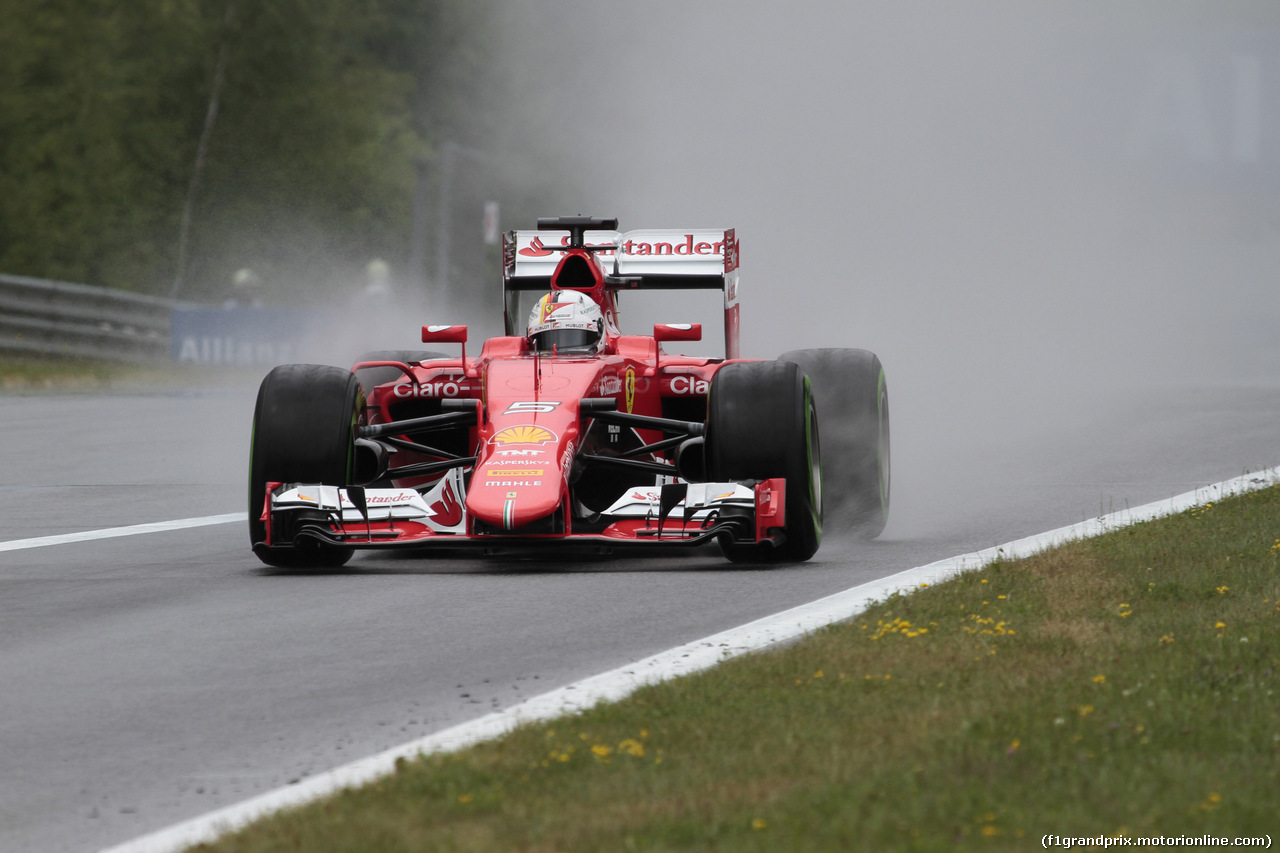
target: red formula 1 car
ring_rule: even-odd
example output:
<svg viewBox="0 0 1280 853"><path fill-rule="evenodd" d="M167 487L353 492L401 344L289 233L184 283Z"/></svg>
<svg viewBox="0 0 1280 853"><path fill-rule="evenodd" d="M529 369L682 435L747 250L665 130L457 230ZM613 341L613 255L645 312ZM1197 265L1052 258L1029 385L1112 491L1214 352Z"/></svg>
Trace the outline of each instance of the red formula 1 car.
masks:
<svg viewBox="0 0 1280 853"><path fill-rule="evenodd" d="M824 516L869 538L884 528L889 502L888 404L883 369L873 353L846 349L801 350L769 362L739 359L738 243L732 230L649 230L618 233L616 220L572 217L538 220L538 230L509 232L504 239L504 292L507 335L486 341L477 356L466 354L466 326L424 326L423 343L462 345L458 357L432 352L391 353L344 368L289 364L273 369L261 383L254 416L249 489L249 535L254 552L269 565L294 568L342 565L356 548L471 548L496 554L572 547L604 554L624 549L688 548L715 541L731 561L804 561L820 547ZM650 336L621 333L616 294L632 289L704 289L723 291L725 358L696 358L665 353L663 344L701 339L700 325L655 325ZM817 424L822 410L826 481Z"/></svg>

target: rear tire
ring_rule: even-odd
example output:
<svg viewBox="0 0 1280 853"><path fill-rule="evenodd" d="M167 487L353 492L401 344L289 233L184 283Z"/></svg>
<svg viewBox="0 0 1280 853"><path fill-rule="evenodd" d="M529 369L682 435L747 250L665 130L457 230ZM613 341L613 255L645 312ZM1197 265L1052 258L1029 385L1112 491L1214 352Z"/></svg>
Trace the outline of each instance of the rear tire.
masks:
<svg viewBox="0 0 1280 853"><path fill-rule="evenodd" d="M779 546L721 542L725 556L735 562L802 562L812 557L821 542L823 518L821 456L816 408L808 381L796 365L783 362L743 362L726 365L716 373L709 392L706 450L709 481L735 481L786 478L785 541Z"/></svg>
<svg viewBox="0 0 1280 853"><path fill-rule="evenodd" d="M846 530L863 539L874 539L886 526L890 504L890 450L889 405L884 370L875 353L858 349L808 349L788 352L779 357L779 361L796 363L808 376L822 412L826 479L826 515L828 530Z"/></svg>
<svg viewBox="0 0 1280 853"><path fill-rule="evenodd" d="M284 568L333 568L347 563L353 549L308 542L297 547L266 547L266 524L262 519L268 482L317 483L342 487L352 484L356 427L365 401L359 382L351 371L331 366L302 364L277 366L264 378L257 397L251 441L249 488L249 522L250 542L256 555L266 564Z"/></svg>

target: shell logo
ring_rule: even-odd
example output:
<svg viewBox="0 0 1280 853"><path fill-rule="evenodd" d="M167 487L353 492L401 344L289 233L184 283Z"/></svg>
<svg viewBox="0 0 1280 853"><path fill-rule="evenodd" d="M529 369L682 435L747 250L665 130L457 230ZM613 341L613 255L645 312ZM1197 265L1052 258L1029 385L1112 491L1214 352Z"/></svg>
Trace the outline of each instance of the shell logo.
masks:
<svg viewBox="0 0 1280 853"><path fill-rule="evenodd" d="M542 427L530 425L525 425L506 428L493 435L492 442L497 445L542 445L555 440L557 436L552 432Z"/></svg>

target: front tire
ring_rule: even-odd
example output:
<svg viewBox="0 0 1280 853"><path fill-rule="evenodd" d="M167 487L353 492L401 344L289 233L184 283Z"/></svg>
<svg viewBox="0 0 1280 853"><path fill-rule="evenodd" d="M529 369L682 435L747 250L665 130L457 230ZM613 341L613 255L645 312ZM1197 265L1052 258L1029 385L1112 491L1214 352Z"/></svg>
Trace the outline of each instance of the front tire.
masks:
<svg viewBox="0 0 1280 853"><path fill-rule="evenodd" d="M249 541L256 555L266 564L283 568L330 568L345 565L353 550L309 542L271 547L266 546L266 524L261 518L266 501L266 482L315 483L344 487L352 483L355 435L365 396L353 372L332 366L302 364L277 366L264 378L257 397L251 441L249 488Z"/></svg>
<svg viewBox="0 0 1280 853"><path fill-rule="evenodd" d="M800 562L810 559L820 546L823 520L822 470L816 406L808 381L796 365L783 362L740 362L723 366L714 377L708 398L707 468L710 481L735 481L786 478L785 539L779 546L722 542L722 550L732 562Z"/></svg>
<svg viewBox="0 0 1280 853"><path fill-rule="evenodd" d="M861 539L873 539L882 532L887 522L890 504L890 450L889 405L884 369L876 354L865 350L825 348L792 351L779 356L779 361L795 363L807 374L823 414L824 451L826 455L826 504L828 529L848 530Z"/></svg>

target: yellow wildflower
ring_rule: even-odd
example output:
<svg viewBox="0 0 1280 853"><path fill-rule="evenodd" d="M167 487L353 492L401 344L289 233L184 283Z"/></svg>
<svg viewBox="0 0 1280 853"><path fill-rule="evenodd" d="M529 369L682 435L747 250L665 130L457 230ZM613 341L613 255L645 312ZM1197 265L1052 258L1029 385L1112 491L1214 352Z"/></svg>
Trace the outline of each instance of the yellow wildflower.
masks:
<svg viewBox="0 0 1280 853"><path fill-rule="evenodd" d="M624 753L636 757L642 757L646 754L643 744L636 740L628 737L618 744L617 752Z"/></svg>
<svg viewBox="0 0 1280 853"><path fill-rule="evenodd" d="M1199 808L1204 811L1211 811L1216 809L1221 804L1222 798L1220 794L1214 792L1209 794L1205 801L1200 804Z"/></svg>

